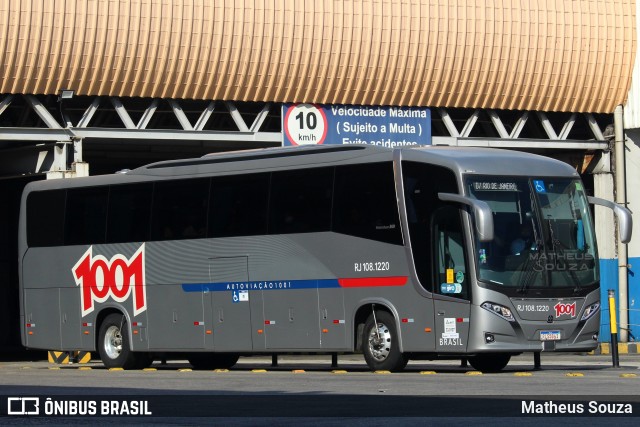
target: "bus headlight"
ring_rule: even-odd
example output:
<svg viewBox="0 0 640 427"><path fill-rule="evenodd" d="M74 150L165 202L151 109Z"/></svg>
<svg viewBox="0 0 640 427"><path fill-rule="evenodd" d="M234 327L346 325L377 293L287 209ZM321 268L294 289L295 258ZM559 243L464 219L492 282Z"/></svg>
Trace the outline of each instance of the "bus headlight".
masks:
<svg viewBox="0 0 640 427"><path fill-rule="evenodd" d="M485 302L480 306L483 308L510 322L515 322L515 319L510 309L501 305L489 302Z"/></svg>
<svg viewBox="0 0 640 427"><path fill-rule="evenodd" d="M584 312L582 316L581 321L585 321L590 318L595 314L597 313L600 307L600 303L596 302L587 307Z"/></svg>

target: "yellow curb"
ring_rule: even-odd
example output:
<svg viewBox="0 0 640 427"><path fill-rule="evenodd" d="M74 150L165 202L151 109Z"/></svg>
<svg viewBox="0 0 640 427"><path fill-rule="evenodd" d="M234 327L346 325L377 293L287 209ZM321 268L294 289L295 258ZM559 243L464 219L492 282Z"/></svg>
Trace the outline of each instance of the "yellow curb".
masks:
<svg viewBox="0 0 640 427"><path fill-rule="evenodd" d="M23 366L19 369L26 369L24 370L28 369L31 369L31 367L27 366Z"/></svg>
<svg viewBox="0 0 640 427"><path fill-rule="evenodd" d="M229 369L215 369L214 372L219 373L224 373L229 372Z"/></svg>
<svg viewBox="0 0 640 427"><path fill-rule="evenodd" d="M122 371L125 369L118 367L113 367L115 368L110 368L107 370L112 371Z"/></svg>
<svg viewBox="0 0 640 427"><path fill-rule="evenodd" d="M387 370L377 370L373 372L376 374L390 374L391 372Z"/></svg>
<svg viewBox="0 0 640 427"><path fill-rule="evenodd" d="M82 371L88 370L92 370L92 367L88 367L84 366L82 367L78 367L78 370L84 370Z"/></svg>
<svg viewBox="0 0 640 427"><path fill-rule="evenodd" d="M438 374L434 371L422 371L421 370L420 375L435 375Z"/></svg>
<svg viewBox="0 0 640 427"><path fill-rule="evenodd" d="M250 372L257 373L265 373L268 371L264 369L254 369Z"/></svg>
<svg viewBox="0 0 640 427"><path fill-rule="evenodd" d="M143 371L157 371L157 368L144 368Z"/></svg>
<svg viewBox="0 0 640 427"><path fill-rule="evenodd" d="M637 374L633 373L625 373L620 375L621 378L633 378L637 377Z"/></svg>
<svg viewBox="0 0 640 427"><path fill-rule="evenodd" d="M569 377L584 377L584 373L574 372L572 373L567 373L566 376Z"/></svg>
<svg viewBox="0 0 640 427"><path fill-rule="evenodd" d="M62 368L58 367L48 367L49 370L59 370Z"/></svg>
<svg viewBox="0 0 640 427"><path fill-rule="evenodd" d="M345 374L349 373L345 370L332 370L334 371L330 371L334 374Z"/></svg>
<svg viewBox="0 0 640 427"><path fill-rule="evenodd" d="M178 369L178 372L191 372L194 370L190 368L181 368L183 369Z"/></svg>
<svg viewBox="0 0 640 427"><path fill-rule="evenodd" d="M305 373L305 370L293 370L292 373L296 374Z"/></svg>
<svg viewBox="0 0 640 427"><path fill-rule="evenodd" d="M512 375L519 377L529 377L533 375L532 373L528 372L516 372Z"/></svg>
<svg viewBox="0 0 640 427"><path fill-rule="evenodd" d="M479 371L469 371L464 373L466 374L464 375L473 376L478 376L483 375L483 373Z"/></svg>

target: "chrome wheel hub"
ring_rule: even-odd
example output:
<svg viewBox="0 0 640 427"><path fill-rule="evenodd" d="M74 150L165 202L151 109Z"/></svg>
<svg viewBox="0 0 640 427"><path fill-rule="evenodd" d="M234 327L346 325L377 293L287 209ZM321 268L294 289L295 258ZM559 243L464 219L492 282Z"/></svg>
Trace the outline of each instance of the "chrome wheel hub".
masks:
<svg viewBox="0 0 640 427"><path fill-rule="evenodd" d="M110 326L107 330L105 335L104 344L104 350L108 357L112 359L116 359L120 354L122 350L122 337L120 328L116 326Z"/></svg>
<svg viewBox="0 0 640 427"><path fill-rule="evenodd" d="M374 359L378 361L384 361L389 356L391 349L391 334L389 329L384 323L378 323L377 328L372 328L369 335L368 342L369 350Z"/></svg>

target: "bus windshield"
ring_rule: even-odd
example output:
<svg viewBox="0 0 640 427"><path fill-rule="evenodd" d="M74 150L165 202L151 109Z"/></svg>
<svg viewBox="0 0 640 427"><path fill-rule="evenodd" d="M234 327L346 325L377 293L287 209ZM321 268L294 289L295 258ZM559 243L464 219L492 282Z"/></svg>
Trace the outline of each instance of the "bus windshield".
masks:
<svg viewBox="0 0 640 427"><path fill-rule="evenodd" d="M479 280L496 286L515 288L520 293L526 293L528 289L541 288L573 288L576 293L583 287L594 285L598 280L597 255L587 199L580 180L568 178L537 178L474 176L467 178L466 185L469 196L487 202L492 209L494 222L494 239L489 242L481 242L476 238L475 260L478 267Z"/></svg>

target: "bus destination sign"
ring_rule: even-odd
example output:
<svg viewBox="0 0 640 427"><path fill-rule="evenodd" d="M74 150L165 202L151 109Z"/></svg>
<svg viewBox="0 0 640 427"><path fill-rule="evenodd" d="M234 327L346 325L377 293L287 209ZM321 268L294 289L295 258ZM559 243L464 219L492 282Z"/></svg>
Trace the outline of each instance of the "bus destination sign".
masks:
<svg viewBox="0 0 640 427"><path fill-rule="evenodd" d="M473 189L477 191L518 191L517 184L514 182L499 182L481 181L473 182Z"/></svg>

